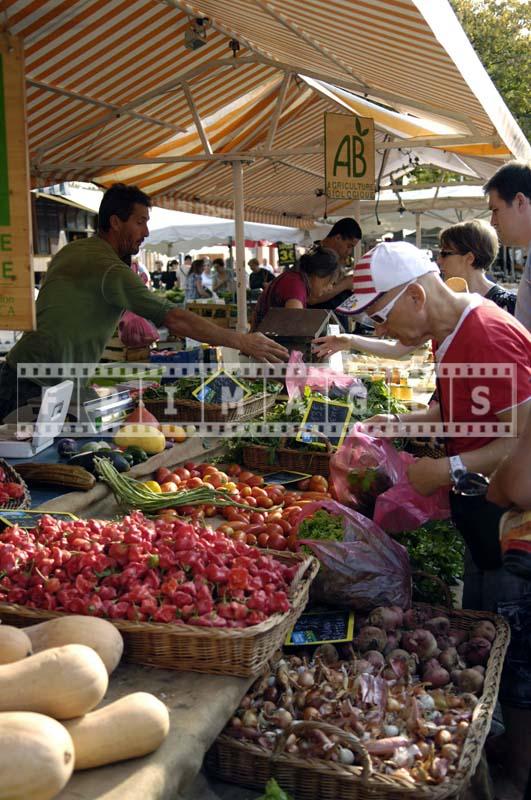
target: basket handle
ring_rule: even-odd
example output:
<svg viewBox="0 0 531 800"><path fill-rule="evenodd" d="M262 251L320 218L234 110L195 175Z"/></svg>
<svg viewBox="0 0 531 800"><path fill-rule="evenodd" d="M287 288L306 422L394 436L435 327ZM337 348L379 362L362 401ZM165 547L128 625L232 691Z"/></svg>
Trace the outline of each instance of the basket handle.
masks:
<svg viewBox="0 0 531 800"><path fill-rule="evenodd" d="M417 577L429 579L440 587L444 595L444 603L447 608L452 609L453 607L452 596L448 585L437 576L431 573L421 570L414 570L412 573L412 578Z"/></svg>
<svg viewBox="0 0 531 800"><path fill-rule="evenodd" d="M362 769L361 780L365 783L369 780L373 771L371 758L368 752L358 737L351 733L328 723L313 721L295 721L285 730L277 742L272 758L276 759L283 754L285 745L288 738L291 733L297 733L303 730L320 730L326 734L334 734L341 738L346 744L360 756L362 763L361 765Z"/></svg>
<svg viewBox="0 0 531 800"><path fill-rule="evenodd" d="M291 583L288 595L292 597L296 594L304 577L307 576L311 580L314 578L318 571L320 566L319 562L314 556L307 556L299 566Z"/></svg>

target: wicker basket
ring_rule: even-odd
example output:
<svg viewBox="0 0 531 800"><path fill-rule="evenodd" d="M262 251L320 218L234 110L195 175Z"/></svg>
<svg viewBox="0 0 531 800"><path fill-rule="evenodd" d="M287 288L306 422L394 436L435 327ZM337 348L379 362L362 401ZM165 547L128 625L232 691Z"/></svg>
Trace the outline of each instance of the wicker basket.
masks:
<svg viewBox="0 0 531 800"><path fill-rule="evenodd" d="M362 756L362 766L346 766L317 759L308 759L284 753L283 749L288 731L279 739L275 751L271 753L254 744L238 741L226 735L220 735L207 754L205 762L208 771L219 779L261 790L270 778L274 777L286 792L291 793L296 800L403 800L408 797L418 799L441 800L445 798L457 798L466 787L478 765L484 743L490 727L492 715L496 702L504 657L510 638L509 626L503 618L489 612L449 611L445 608L431 607L435 616L442 612L450 617L453 627L467 630L480 620L489 619L495 624L496 632L485 676L485 688L477 706L463 748L456 773L445 783L432 786L414 786L393 776L372 772L370 756L365 751ZM364 750L363 745L351 735L345 733L345 741L359 752ZM312 727L321 726L325 732L333 727L322 723L312 723ZM336 734L344 733L336 728L332 728Z"/></svg>
<svg viewBox="0 0 531 800"><path fill-rule="evenodd" d="M255 675L263 669L276 650L281 646L287 634L304 609L308 599L309 587L319 568L319 563L315 558L297 554L272 551L263 551L288 564L299 562L300 566L291 586L290 593L291 610L285 613L274 615L260 624L246 628L228 630L167 623L133 622L122 620L111 620L124 637L124 656L129 661L162 668L247 677ZM0 619L7 624L23 627L67 614L0 603Z"/></svg>
<svg viewBox="0 0 531 800"><path fill-rule="evenodd" d="M261 445L248 445L243 448L243 463L247 468L257 471L270 471L272 466L278 466L284 469L328 477L330 473L329 460L332 453L313 450L289 448L280 446L274 449Z"/></svg>
<svg viewBox="0 0 531 800"><path fill-rule="evenodd" d="M11 510L18 509L28 509L31 505L31 497L27 485L21 476L9 463L2 459L0 459L0 468L4 470L8 482L13 482L21 485L25 491L22 497L11 499L0 505L2 508Z"/></svg>
<svg viewBox="0 0 531 800"><path fill-rule="evenodd" d="M174 399L171 403L171 411L168 412L168 399L153 400L145 399L144 403L147 410L155 416L159 422L177 422L181 423L212 422L245 421L261 416L274 405L277 397L273 394L262 393L250 397L238 403L223 405L203 403L199 401Z"/></svg>

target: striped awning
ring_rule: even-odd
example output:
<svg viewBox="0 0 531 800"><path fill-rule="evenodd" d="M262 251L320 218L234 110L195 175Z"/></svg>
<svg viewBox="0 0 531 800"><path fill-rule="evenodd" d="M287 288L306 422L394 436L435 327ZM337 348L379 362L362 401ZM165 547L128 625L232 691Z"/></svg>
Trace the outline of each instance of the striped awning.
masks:
<svg viewBox="0 0 531 800"><path fill-rule="evenodd" d="M25 48L29 153L34 187L69 180L91 180L105 186L117 180L136 182L160 205L193 212L231 216L233 205L230 160L244 160L245 214L247 220L306 227L325 213L332 213L342 204L324 199L323 113L330 110L374 116L377 132L376 172L384 182L408 169L414 158L483 179L508 157L531 157L528 143L479 62L446 0L201 0L201 4L174 0L3 0L0 22L8 33L23 38Z"/></svg>

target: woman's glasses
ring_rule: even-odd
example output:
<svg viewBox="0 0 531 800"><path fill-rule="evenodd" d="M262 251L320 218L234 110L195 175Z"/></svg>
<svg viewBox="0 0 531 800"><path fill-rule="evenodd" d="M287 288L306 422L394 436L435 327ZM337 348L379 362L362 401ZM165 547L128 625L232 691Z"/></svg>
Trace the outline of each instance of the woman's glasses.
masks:
<svg viewBox="0 0 531 800"><path fill-rule="evenodd" d="M442 249L440 250L439 251L439 256L443 258L446 258L450 256L461 255L460 253L443 249Z"/></svg>

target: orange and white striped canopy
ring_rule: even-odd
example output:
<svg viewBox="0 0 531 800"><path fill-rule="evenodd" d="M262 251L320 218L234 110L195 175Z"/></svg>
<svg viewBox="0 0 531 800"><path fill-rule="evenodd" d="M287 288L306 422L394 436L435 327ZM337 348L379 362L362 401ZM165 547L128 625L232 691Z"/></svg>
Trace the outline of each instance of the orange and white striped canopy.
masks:
<svg viewBox="0 0 531 800"><path fill-rule="evenodd" d="M376 173L382 179L407 168L410 155L483 179L508 157L529 158L530 147L481 65L446 0L203 0L199 3L180 0L2 0L0 22L8 34L23 38L25 50L29 152L34 187L67 180L92 180L104 186L118 180L136 183L161 206L231 217L233 204L230 160L244 160L245 215L248 220L307 227L326 210L331 215L342 203L323 198L323 112L340 110L374 117L377 131Z"/></svg>

